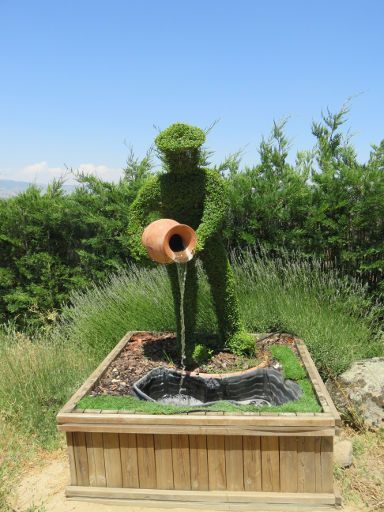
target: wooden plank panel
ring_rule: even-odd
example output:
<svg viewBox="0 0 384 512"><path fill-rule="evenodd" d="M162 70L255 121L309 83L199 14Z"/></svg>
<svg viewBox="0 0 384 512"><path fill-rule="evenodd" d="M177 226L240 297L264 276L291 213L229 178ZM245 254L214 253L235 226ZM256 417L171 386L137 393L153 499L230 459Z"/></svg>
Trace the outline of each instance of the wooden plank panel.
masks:
<svg viewBox="0 0 384 512"><path fill-rule="evenodd" d="M321 446L320 448L321 452L320 459L321 457L321 492L326 493L333 492L334 487L333 480L333 437L321 437Z"/></svg>
<svg viewBox="0 0 384 512"><path fill-rule="evenodd" d="M191 476L191 489L193 490L204 491L209 489L208 474L207 440L206 436L200 435L191 435L189 438L190 458Z"/></svg>
<svg viewBox="0 0 384 512"><path fill-rule="evenodd" d="M122 483L124 488L139 488L139 483L138 468L137 451L136 434L120 434L120 451L121 455L122 477Z"/></svg>
<svg viewBox="0 0 384 512"><path fill-rule="evenodd" d="M155 455L154 444L154 438L152 434L137 434L136 438L137 440L137 449L139 481L140 488L152 489L157 487Z"/></svg>
<svg viewBox="0 0 384 512"><path fill-rule="evenodd" d="M70 473L70 479L71 485L77 485L76 465L75 460L73 441L73 436L72 432L67 432L66 434L67 446L69 463Z"/></svg>
<svg viewBox="0 0 384 512"><path fill-rule="evenodd" d="M104 455L105 463L106 481L107 487L122 487L122 475L121 458L119 442L119 434L103 434Z"/></svg>
<svg viewBox="0 0 384 512"><path fill-rule="evenodd" d="M315 492L316 488L315 457L315 445L314 438L299 437L298 440L298 492Z"/></svg>
<svg viewBox="0 0 384 512"><path fill-rule="evenodd" d="M73 442L73 446L75 462L77 479L78 485L89 485L89 478L88 461L86 443L85 433L79 432L74 432L72 435Z"/></svg>
<svg viewBox="0 0 384 512"><path fill-rule="evenodd" d="M208 464L209 486L209 490L224 490L227 488L225 458L225 440L224 436L219 436L213 435L207 437Z"/></svg>
<svg viewBox="0 0 384 512"><path fill-rule="evenodd" d="M183 490L191 489L190 457L189 450L189 440L187 435L177 435L171 436L172 442L172 454L174 474L174 488L177 489Z"/></svg>
<svg viewBox="0 0 384 512"><path fill-rule="evenodd" d="M226 469L227 488L228 490L239 491L244 491L244 472L243 449L242 436L225 436L225 443Z"/></svg>
<svg viewBox="0 0 384 512"><path fill-rule="evenodd" d="M103 438L101 433L86 433L86 440L88 460L89 470L89 481L91 486L106 486L106 481L105 466L104 455Z"/></svg>
<svg viewBox="0 0 384 512"><path fill-rule="evenodd" d="M280 488L281 492L297 492L298 488L298 477L297 466L298 462L297 441L297 437L282 437L279 439L280 461Z"/></svg>
<svg viewBox="0 0 384 512"><path fill-rule="evenodd" d="M279 444L279 437L261 437L261 446L262 468L262 489L264 492L275 491L279 491L280 489Z"/></svg>
<svg viewBox="0 0 384 512"><path fill-rule="evenodd" d="M260 441L260 437L248 436L244 436L243 439L244 474L244 485L245 491L261 491L262 487L261 476L261 462Z"/></svg>
<svg viewBox="0 0 384 512"><path fill-rule="evenodd" d="M172 450L172 440L170 435L155 435L154 438L156 467L157 485L157 489L173 489L174 487L173 469Z"/></svg>

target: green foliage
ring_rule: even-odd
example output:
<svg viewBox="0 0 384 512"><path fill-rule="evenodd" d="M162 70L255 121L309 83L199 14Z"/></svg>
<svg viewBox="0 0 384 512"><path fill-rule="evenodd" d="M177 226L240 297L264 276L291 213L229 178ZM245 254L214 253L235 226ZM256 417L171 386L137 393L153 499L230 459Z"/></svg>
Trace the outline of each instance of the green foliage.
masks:
<svg viewBox="0 0 384 512"><path fill-rule="evenodd" d="M186 138L173 138L170 131L164 140L167 144L174 140L175 147L195 146L184 151L158 151L165 168L177 172L154 175L151 150L141 160L130 151L120 182L112 184L94 177L77 174L78 188L71 193L64 193L61 181L53 182L45 192L34 186L16 196L0 201L0 321L13 320L21 327L32 329L41 325L50 328L73 289L83 289L92 282L99 282L133 260L149 266L140 242L141 231L148 223L163 214L158 205L163 196L176 205L166 213L182 212L181 218L188 217L196 228L200 226L198 252L206 251L214 233L224 228L222 239L226 248L242 248L261 244L273 253L282 248L321 260L326 267L335 266L347 275L361 278L380 301L384 296L384 140L373 146L368 162L359 163L346 128L348 105L335 114L328 111L311 128L316 142L312 149L298 152L294 160L286 134L286 121L274 123L270 136L263 139L259 146L259 163L241 168L241 152L231 155L208 171L204 167L213 153L201 148L203 136L190 127L184 128ZM198 193L202 186L209 192L202 205ZM149 216L145 206L153 212Z"/></svg>
<svg viewBox="0 0 384 512"><path fill-rule="evenodd" d="M125 176L118 184L108 183L91 176L77 175L79 187L71 194L64 193L61 182L54 182L45 192L34 186L14 197L0 201L0 322L12 318L21 327L35 327L42 324L51 325L57 313L73 289L80 289L93 282L104 278L124 265L131 258L125 244L127 224L127 205L132 202L149 171L150 163L148 157L140 162L131 154L128 159Z"/></svg>
<svg viewBox="0 0 384 512"><path fill-rule="evenodd" d="M248 332L259 332L280 331L293 333L303 339L309 348L319 370L325 376L331 373L336 375L345 370L355 360L382 354L384 337L380 329L380 320L383 314L382 307L375 304L370 298L365 287L358 281L342 275L338 271L326 268L319 260L308 260L292 253L284 252L270 256L268 252L259 248L235 256L236 281L239 292L240 304L243 320Z"/></svg>
<svg viewBox="0 0 384 512"><path fill-rule="evenodd" d="M206 346L206 345L199 343L194 346L194 348L192 354L192 358L195 363L199 365L201 365L205 363L212 355L213 351Z"/></svg>
<svg viewBox="0 0 384 512"><path fill-rule="evenodd" d="M228 204L226 187L222 178L215 170L203 169L199 167L199 149L205 138L204 132L197 128L178 123L161 132L156 139L157 146L168 173L161 174L152 178L145 183L131 207L128 234L131 251L139 260L145 253L141 240L141 236L147 224L155 218L171 218L188 225L196 230L197 238L196 256L200 256L211 287L222 342L228 341L230 337L240 329L240 320L238 306L235 295L233 273L222 242L221 231ZM194 346L197 305L197 275L194 261L188 262L184 302L185 319L186 359L190 362ZM167 268L170 279L174 302L175 314L177 321L176 329L179 343L181 329L179 316L180 306L180 294L177 270L173 264Z"/></svg>
<svg viewBox="0 0 384 512"><path fill-rule="evenodd" d="M290 332L305 340L318 367L323 375L338 374L343 371L354 361L384 353L384 338L379 326L384 310L370 299L365 288L358 281L345 278L336 271L324 268L317 260L308 261L292 254L270 255L264 251L257 253L250 252L234 257L234 281L238 294L242 321L248 332L262 332L279 331ZM132 267L107 280L104 285L94 285L86 292L77 292L72 297L72 305L64 309L62 325L58 331L63 339L85 347L90 346L98 359L105 356L128 330L170 331L175 329L176 323L167 273L163 267L148 269ZM196 331L209 334L217 332L217 321L206 276L201 265L197 265L198 285Z"/></svg>
<svg viewBox="0 0 384 512"><path fill-rule="evenodd" d="M313 123L312 130L316 142L313 150L297 152L295 165L288 163L289 145L285 132L286 121L275 123L270 137L262 142L259 147L260 163L240 171L240 163L231 169L227 179L229 187L231 208L225 231L230 247L243 247L258 242L271 249L283 248L300 252L304 255L318 257L329 265L335 265L349 275L360 276L380 298L383 292L384 248L384 204L383 141L377 146L373 146L369 161L363 164L358 161L349 136L344 131L349 106L345 105L336 114L328 111L323 115L321 121Z"/></svg>
<svg viewBox="0 0 384 512"><path fill-rule="evenodd" d="M300 363L297 357L293 352L290 347L283 345L274 345L270 348L273 357L280 362L283 367L283 373L285 378L298 381L306 378L306 371Z"/></svg>
<svg viewBox="0 0 384 512"><path fill-rule="evenodd" d="M30 339L11 328L0 331L0 414L6 424L45 445L54 443L57 438L54 417L62 405L128 330L168 331L175 328L171 291L165 268L141 269L133 266L110 278L102 285L94 285L85 291L72 295L72 305L66 308L61 323L48 334ZM358 359L384 354L384 338L377 321L383 316L383 311L369 301L365 289L356 281L349 281L330 270L297 258L271 258L265 253L259 256L248 255L235 261L234 268L237 289L243 290L239 297L243 321L249 331L264 332L277 328L296 334L305 340L316 363L324 376L338 374ZM200 265L198 265L199 281L197 327L198 332L212 333L218 330L209 287ZM311 397L311 389L307 380L298 380L304 392L301 400L283 405L281 410L313 412L316 404ZM125 397L120 404L109 405L114 409L131 407L133 398ZM292 363L285 361L285 371L290 375Z"/></svg>
<svg viewBox="0 0 384 512"><path fill-rule="evenodd" d="M228 346L234 354L240 355L246 355L251 356L255 354L255 338L251 334L244 332L238 332L231 337L228 342Z"/></svg>

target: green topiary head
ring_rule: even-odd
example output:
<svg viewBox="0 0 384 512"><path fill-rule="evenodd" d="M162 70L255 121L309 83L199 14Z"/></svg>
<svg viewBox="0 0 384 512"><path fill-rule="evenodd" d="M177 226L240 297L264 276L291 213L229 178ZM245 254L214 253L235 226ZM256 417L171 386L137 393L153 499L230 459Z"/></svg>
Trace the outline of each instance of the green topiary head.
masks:
<svg viewBox="0 0 384 512"><path fill-rule="evenodd" d="M175 123L163 131L156 137L155 142L158 148L162 152L179 152L195 150L199 148L205 141L205 133L200 128L181 123Z"/></svg>
<svg viewBox="0 0 384 512"><path fill-rule="evenodd" d="M161 158L169 171L179 172L192 170L198 166L200 149L205 141L205 133L200 128L181 123L175 123L163 131L156 137L155 142Z"/></svg>

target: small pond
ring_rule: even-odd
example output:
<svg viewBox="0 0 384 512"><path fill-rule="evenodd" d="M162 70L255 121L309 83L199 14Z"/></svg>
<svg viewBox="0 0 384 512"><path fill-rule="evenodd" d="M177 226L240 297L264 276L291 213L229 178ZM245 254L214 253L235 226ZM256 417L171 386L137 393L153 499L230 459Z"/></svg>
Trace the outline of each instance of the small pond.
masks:
<svg viewBox="0 0 384 512"><path fill-rule="evenodd" d="M242 405L247 404L266 406L264 405L277 406L299 398L302 393L300 386L294 382L284 378L280 372L272 368L259 368L227 376L223 375L204 377L182 373L178 371L163 367L159 367L152 370L134 384L133 389L135 393L140 399L181 406L197 406L208 405L220 401L227 401L231 403Z"/></svg>

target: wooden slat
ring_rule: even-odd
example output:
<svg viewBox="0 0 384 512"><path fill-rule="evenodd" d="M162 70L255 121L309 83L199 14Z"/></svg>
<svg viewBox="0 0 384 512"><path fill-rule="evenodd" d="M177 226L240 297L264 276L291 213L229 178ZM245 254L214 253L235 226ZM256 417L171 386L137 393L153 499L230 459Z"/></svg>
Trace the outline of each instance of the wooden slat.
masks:
<svg viewBox="0 0 384 512"><path fill-rule="evenodd" d="M187 435L176 435L171 437L172 439L172 454L174 473L174 489L191 489L190 459L189 450L189 440Z"/></svg>
<svg viewBox="0 0 384 512"><path fill-rule="evenodd" d="M298 488L298 480L297 465L298 461L297 442L297 437L282 437L279 439L280 459L280 490L283 492L297 492Z"/></svg>
<svg viewBox="0 0 384 512"><path fill-rule="evenodd" d="M138 471L139 475L139 484L141 488L152 489L156 488L157 483L156 476L156 469L154 445L154 437L150 434L137 434L136 438L137 440Z"/></svg>
<svg viewBox="0 0 384 512"><path fill-rule="evenodd" d="M104 457L105 463L105 467L106 479L107 487L122 487L122 475L121 458L119 442L119 434L103 434Z"/></svg>
<svg viewBox="0 0 384 512"><path fill-rule="evenodd" d="M88 461L86 443L85 433L77 432L72 433L74 455L76 470L77 479L78 485L89 485L89 480Z"/></svg>
<svg viewBox="0 0 384 512"><path fill-rule="evenodd" d="M154 435L155 455L156 465L157 487L159 489L173 489L174 485L173 472L174 472L172 454L172 440L170 435Z"/></svg>
<svg viewBox="0 0 384 512"><path fill-rule="evenodd" d="M69 412L73 410L77 402L87 394L94 386L98 380L99 380L110 364L119 354L123 350L133 334L133 332L128 332L120 341L116 346L89 377L79 389L77 390L63 407L59 413L57 417L59 418L60 414Z"/></svg>
<svg viewBox="0 0 384 512"><path fill-rule="evenodd" d="M333 441L334 441L333 437L322 437L320 451L321 449L321 492L326 493L333 492Z"/></svg>
<svg viewBox="0 0 384 512"><path fill-rule="evenodd" d="M116 500L127 499L147 501L157 500L165 505L167 501L176 503L180 502L192 504L195 502L197 508L202 508L202 504L207 504L206 508L210 508L217 504L220 505L225 505L225 510L237 510L232 504L236 505L242 503L251 505L251 510L255 510L255 503L270 504L294 504L307 505L311 507L308 511L312 512L314 509L314 505L335 505L335 497L333 493L292 493L258 492L216 491L161 490L153 489L119 489L97 488L71 486L66 489L66 497L80 498L78 497L97 498L111 498ZM196 503L201 503L200 507Z"/></svg>
<svg viewBox="0 0 384 512"><path fill-rule="evenodd" d="M225 441L224 436L213 435L207 437L208 463L209 487L210 490L224 490L227 488L226 473L225 448Z"/></svg>
<svg viewBox="0 0 384 512"><path fill-rule="evenodd" d="M59 413L57 417L58 424L74 423L91 424L106 423L116 425L137 425L137 428L145 426L170 426L174 425L181 426L220 426L250 428L266 427L277 428L294 428L301 429L334 427L335 420L332 414L308 415L304 413L291 416L287 415L282 416L277 414L273 415L269 414L265 415L249 413L235 416L229 415L205 415L199 414L185 415L159 415L115 413L111 414L106 410L96 414L71 412L73 413Z"/></svg>
<svg viewBox="0 0 384 512"><path fill-rule="evenodd" d="M279 437L262 437L261 440L262 472L262 489L264 492L275 491L280 491L279 458Z"/></svg>
<svg viewBox="0 0 384 512"><path fill-rule="evenodd" d="M316 488L315 457L315 438L302 438L298 438L298 492L315 492Z"/></svg>
<svg viewBox="0 0 384 512"><path fill-rule="evenodd" d="M209 489L208 472L207 440L206 436L200 435L191 435L189 438L190 455L191 477L191 489L194 490L204 491Z"/></svg>
<svg viewBox="0 0 384 512"><path fill-rule="evenodd" d="M245 491L261 491L262 487L261 476L261 462L260 441L260 437L249 436L243 437L244 471L244 485Z"/></svg>
<svg viewBox="0 0 384 512"><path fill-rule="evenodd" d="M227 483L227 489L235 491L244 491L244 472L243 449L242 436L225 436L226 475Z"/></svg>
<svg viewBox="0 0 384 512"><path fill-rule="evenodd" d="M88 460L89 470L89 479L90 485L98 487L102 486L106 486L106 482L105 465L104 456L103 437L101 433L86 433L86 440Z"/></svg>
<svg viewBox="0 0 384 512"><path fill-rule="evenodd" d="M138 488L139 486L138 466L137 455L137 451L136 434L120 434L120 450L121 456L122 478L123 487L128 488Z"/></svg>
<svg viewBox="0 0 384 512"><path fill-rule="evenodd" d="M315 488L316 492L321 492L322 485L321 468L321 439L320 437L316 437L315 439L314 437L314 446L315 480Z"/></svg>
<svg viewBox="0 0 384 512"><path fill-rule="evenodd" d="M74 451L73 442L73 436L72 432L67 432L66 435L67 446L69 463L70 473L70 479L71 485L77 485L77 480L76 467Z"/></svg>
<svg viewBox="0 0 384 512"><path fill-rule="evenodd" d="M150 425L143 425L139 424L133 425L118 425L106 423L102 424L93 424L69 423L67 424L58 425L58 431L85 432L129 433L162 434L207 435L220 435L228 436L233 435L252 436L333 436L335 433L335 428L307 427L248 426L244 427L234 426L222 426L208 425L204 426L196 425L176 425L158 425L154 424Z"/></svg>

